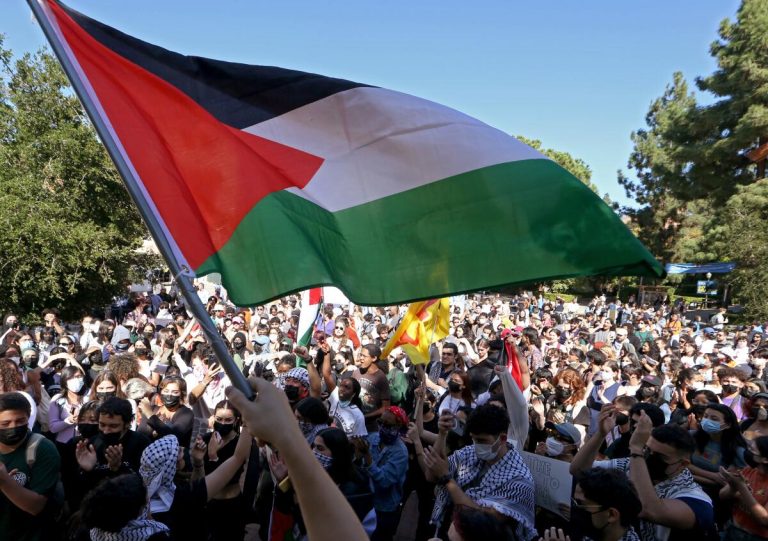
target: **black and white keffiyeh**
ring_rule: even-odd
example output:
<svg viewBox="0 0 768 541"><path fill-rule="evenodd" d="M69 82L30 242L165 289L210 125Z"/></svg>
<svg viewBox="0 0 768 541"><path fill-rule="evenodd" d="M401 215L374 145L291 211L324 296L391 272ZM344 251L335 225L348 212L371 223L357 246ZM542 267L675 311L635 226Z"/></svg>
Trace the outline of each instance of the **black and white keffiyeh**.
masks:
<svg viewBox="0 0 768 541"><path fill-rule="evenodd" d="M517 521L516 539L529 540L538 536L534 525L535 507L534 481L529 469L513 446L508 445L508 451L499 461L489 466L477 457L473 446L467 446L455 452L448 458L450 475L472 500L481 507L492 508L498 512ZM450 499L448 492L445 487L439 487L431 519L432 524L440 524ZM483 468L488 468L483 475ZM482 475L481 479L475 478Z"/></svg>
<svg viewBox="0 0 768 541"><path fill-rule="evenodd" d="M176 471L178 458L179 446L176 436L169 435L155 441L146 448L142 454L139 472L147 489L151 513L167 512L170 508L175 494L175 485L173 481Z"/></svg>
<svg viewBox="0 0 768 541"><path fill-rule="evenodd" d="M700 500L712 504L711 500L694 478L689 469L684 469L680 474L654 485L655 492L660 499L671 499L690 498ZM667 541L671 533L671 528L644 520L640 520L640 535L641 541ZM623 471L629 475L630 460L625 458L608 461L595 462L595 466L606 467L609 463L611 468Z"/></svg>
<svg viewBox="0 0 768 541"><path fill-rule="evenodd" d="M145 541L153 535L163 532L169 532L169 528L165 524L149 519L137 519L130 522L118 532L109 532L96 528L92 528L89 532L92 541Z"/></svg>

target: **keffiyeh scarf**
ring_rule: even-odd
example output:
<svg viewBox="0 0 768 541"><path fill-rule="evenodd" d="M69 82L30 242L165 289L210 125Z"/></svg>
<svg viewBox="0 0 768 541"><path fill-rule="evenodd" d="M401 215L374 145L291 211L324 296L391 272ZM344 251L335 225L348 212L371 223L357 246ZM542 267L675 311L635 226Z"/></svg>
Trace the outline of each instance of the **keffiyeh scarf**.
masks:
<svg viewBox="0 0 768 541"><path fill-rule="evenodd" d="M169 435L155 441L146 448L142 454L139 472L147 489L151 513L160 513L169 511L175 494L175 485L173 481L176 471L179 447L178 441L175 436Z"/></svg>

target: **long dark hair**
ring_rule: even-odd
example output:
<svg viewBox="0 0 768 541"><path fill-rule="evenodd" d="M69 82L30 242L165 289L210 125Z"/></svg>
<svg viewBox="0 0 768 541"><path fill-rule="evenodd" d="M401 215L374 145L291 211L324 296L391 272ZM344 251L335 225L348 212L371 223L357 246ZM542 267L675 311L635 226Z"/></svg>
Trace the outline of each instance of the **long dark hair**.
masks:
<svg viewBox="0 0 768 541"><path fill-rule="evenodd" d="M361 388L360 384L358 380L352 377L342 378L343 379L347 379L352 381L354 391L352 397L350 401L351 404L356 406L362 411L363 406L362 401L360 397L361 392Z"/></svg>
<svg viewBox="0 0 768 541"><path fill-rule="evenodd" d="M735 413L731 408L722 404L710 403L705 409L711 409L720 413L724 416L725 420L730 426L721 432L720 444L722 457L721 464L724 468L734 464L737 456L737 450L739 447L746 448L746 442L741 433L739 423ZM702 454L711 436L700 427L695 433L694 438L698 451Z"/></svg>
<svg viewBox="0 0 768 541"><path fill-rule="evenodd" d="M316 437L321 437L325 445L331 452L333 460L330 469L327 471L335 483L339 484L350 481L357 481L361 477L354 465L354 449L343 430L334 427L325 429L317 433Z"/></svg>

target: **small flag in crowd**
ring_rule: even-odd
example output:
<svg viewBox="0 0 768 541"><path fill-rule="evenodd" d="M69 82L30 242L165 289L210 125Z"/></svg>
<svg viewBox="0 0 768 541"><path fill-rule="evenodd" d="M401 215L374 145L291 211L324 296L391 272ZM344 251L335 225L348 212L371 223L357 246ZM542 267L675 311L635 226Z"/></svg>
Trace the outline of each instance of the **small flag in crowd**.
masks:
<svg viewBox="0 0 768 541"><path fill-rule="evenodd" d="M298 345L307 347L310 343L316 325L321 319L322 298L323 288L310 288L312 289L302 291L301 296L301 313L300 311L297 333L297 339Z"/></svg>
<svg viewBox="0 0 768 541"><path fill-rule="evenodd" d="M400 346L408 356L413 364L428 364L430 356L429 351L431 344L446 337L449 331L449 314L450 304L449 299L445 298L412 303L392 336L388 341L381 354L381 358L386 358L393 349Z"/></svg>
<svg viewBox="0 0 768 541"><path fill-rule="evenodd" d="M355 304L384 305L533 281L592 274L663 276L662 268L599 196L560 166L516 139L472 117L424 99L355 82L281 68L241 64L179 54L139 40L74 11L57 0L36 0L53 30L49 36L72 66L67 75L82 82L81 98L96 105L88 112L102 119L108 136L134 176L151 212L176 259L199 276L218 271L231 299L239 305L255 305L291 292L322 284L337 285Z"/></svg>

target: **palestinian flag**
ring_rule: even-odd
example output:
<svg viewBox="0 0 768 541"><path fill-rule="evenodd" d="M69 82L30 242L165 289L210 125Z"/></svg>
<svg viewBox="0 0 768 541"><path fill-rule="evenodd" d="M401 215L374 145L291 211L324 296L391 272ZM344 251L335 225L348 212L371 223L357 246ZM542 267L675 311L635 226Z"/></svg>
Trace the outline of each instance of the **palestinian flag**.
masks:
<svg viewBox="0 0 768 541"><path fill-rule="evenodd" d="M572 175L536 151L500 131L448 107L405 94L350 81L274 67L248 65L181 55L133 38L78 13L55 0L29 0L40 4L74 70L69 76L80 78L109 132L127 162L171 242L177 259L200 275L219 272L232 300L241 305L259 304L282 295L310 287L334 284L359 305L383 305L540 280L586 275L663 275L662 268L605 203Z"/></svg>
<svg viewBox="0 0 768 541"><path fill-rule="evenodd" d="M313 288L308 290L302 291L301 298L301 308L297 331L297 339L298 345L308 347L312 338L315 326L321 318L320 312L322 308L323 296L323 288Z"/></svg>

